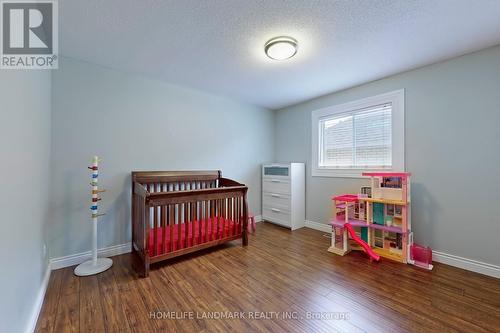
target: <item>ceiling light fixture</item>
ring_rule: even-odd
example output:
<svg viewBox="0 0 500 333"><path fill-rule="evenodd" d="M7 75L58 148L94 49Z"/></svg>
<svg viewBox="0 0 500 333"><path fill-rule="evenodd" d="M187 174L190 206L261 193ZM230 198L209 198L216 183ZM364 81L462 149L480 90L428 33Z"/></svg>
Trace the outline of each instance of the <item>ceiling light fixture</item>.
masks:
<svg viewBox="0 0 500 333"><path fill-rule="evenodd" d="M294 56L297 52L298 46L298 42L294 38L282 36L273 38L266 42L265 47L265 52L268 57L274 60L285 60L290 58Z"/></svg>

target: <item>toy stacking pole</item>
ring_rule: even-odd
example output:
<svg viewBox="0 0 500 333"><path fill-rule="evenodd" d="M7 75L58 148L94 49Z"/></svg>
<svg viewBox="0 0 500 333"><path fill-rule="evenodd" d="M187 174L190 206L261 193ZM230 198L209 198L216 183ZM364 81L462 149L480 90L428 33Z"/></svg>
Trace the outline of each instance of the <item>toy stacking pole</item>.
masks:
<svg viewBox="0 0 500 333"><path fill-rule="evenodd" d="M98 203L101 199L98 195L106 190L99 189L98 182L99 171L98 164L99 160L97 156L94 156L92 165L88 168L92 170L92 177L90 185L92 186L92 195L90 208L92 215L92 222L93 226L92 237L92 258L76 267L74 273L78 276L84 276L93 275L104 271L111 267L113 262L108 258L97 258L97 227L98 217L105 214L98 214Z"/></svg>

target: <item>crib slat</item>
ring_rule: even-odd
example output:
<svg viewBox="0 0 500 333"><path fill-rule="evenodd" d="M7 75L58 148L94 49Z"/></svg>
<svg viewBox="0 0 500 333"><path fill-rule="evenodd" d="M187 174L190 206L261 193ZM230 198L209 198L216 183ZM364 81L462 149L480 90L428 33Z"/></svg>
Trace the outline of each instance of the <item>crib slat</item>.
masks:
<svg viewBox="0 0 500 333"><path fill-rule="evenodd" d="M214 200L211 200L210 203L210 221L211 225L210 240L214 240L214 235L213 237L214 229L214 224L215 208L215 204Z"/></svg>
<svg viewBox="0 0 500 333"><path fill-rule="evenodd" d="M182 217L182 206L183 205L179 204L177 206L177 214L178 218L177 222L178 234L178 245L177 250L180 250L181 248L181 235Z"/></svg>
<svg viewBox="0 0 500 333"><path fill-rule="evenodd" d="M189 217L189 207L188 209L189 204L188 203L184 203L183 205L184 207L184 222L185 238L184 240L186 249L188 246L188 229L189 223L188 225Z"/></svg>
<svg viewBox="0 0 500 333"><path fill-rule="evenodd" d="M199 209L199 204L200 203L196 202L194 204L194 220L197 221L198 230L198 234L195 234L196 230L197 229L192 230L195 232L193 232L193 237L196 242L196 244L199 244L200 242L199 238L201 227L201 221L199 218L198 207Z"/></svg>
<svg viewBox="0 0 500 333"><path fill-rule="evenodd" d="M161 252L162 254L166 252L167 236L167 229L166 224L168 223L168 219L167 210L168 210L167 206L163 205L162 207L161 205L161 216L162 244L162 248Z"/></svg>
<svg viewBox="0 0 500 333"><path fill-rule="evenodd" d="M222 213L222 199L219 199L218 202L218 206L217 223L217 229L216 227L217 235L217 239L220 239L221 237L220 228L220 224L222 223L221 219Z"/></svg>
<svg viewBox="0 0 500 333"><path fill-rule="evenodd" d="M217 236L217 217L218 219L217 214L218 207L217 209L218 202L217 200L213 200L212 204L213 206L212 226L212 233L211 231L212 236L212 240L215 240Z"/></svg>
<svg viewBox="0 0 500 333"><path fill-rule="evenodd" d="M239 197L236 198L237 202L237 205L238 209L236 217L236 224L235 228L237 233L239 233L240 223L241 223L240 219L241 213L241 202Z"/></svg>
<svg viewBox="0 0 500 333"><path fill-rule="evenodd" d="M236 234L237 234L237 197L234 197L233 200L233 211L234 231L233 235Z"/></svg>
<svg viewBox="0 0 500 333"><path fill-rule="evenodd" d="M233 207L232 218L234 227L233 230L233 237L236 233L237 235L236 228L237 227L236 220L236 197L235 197L231 199L233 203Z"/></svg>
<svg viewBox="0 0 500 333"><path fill-rule="evenodd" d="M209 201L204 201L204 211L205 229L205 235L204 242L208 242L209 241L208 236L208 232L209 214Z"/></svg>
<svg viewBox="0 0 500 333"><path fill-rule="evenodd" d="M227 215L227 199L223 199L222 202L223 206L222 211L223 217L222 224L223 222L222 229L222 238L224 238L226 237L226 233Z"/></svg>
<svg viewBox="0 0 500 333"><path fill-rule="evenodd" d="M214 201L212 200L209 201L210 215L210 236L208 240L210 241L214 240ZM208 188L212 188L212 182L208 181L207 184Z"/></svg>
<svg viewBox="0 0 500 333"><path fill-rule="evenodd" d="M240 222L240 226L239 230L241 234L243 232L244 220L244 206L245 204L243 196L241 196L240 199L241 205Z"/></svg>
<svg viewBox="0 0 500 333"><path fill-rule="evenodd" d="M195 227L196 222L195 205L197 203L192 202L189 206L190 206L190 210L191 232L191 244L192 246L195 245Z"/></svg>
<svg viewBox="0 0 500 333"><path fill-rule="evenodd" d="M196 213L197 217L196 219L198 222L198 236L197 243L199 244L203 241L201 240L202 234L202 208L201 206L202 202L197 202L196 205Z"/></svg>
<svg viewBox="0 0 500 333"><path fill-rule="evenodd" d="M208 226L210 219L210 201L207 200L205 204L206 208L205 217L206 222L205 229L205 241L207 242L210 240L208 232Z"/></svg>
<svg viewBox="0 0 500 333"><path fill-rule="evenodd" d="M218 200L214 200L214 225L215 223L214 232L214 239L218 239L218 235L219 217L219 205L220 201Z"/></svg>
<svg viewBox="0 0 500 333"><path fill-rule="evenodd" d="M175 215L175 205L169 205L169 217L170 237L170 252L173 252L174 250L174 235Z"/></svg>
<svg viewBox="0 0 500 333"><path fill-rule="evenodd" d="M224 215L224 219L223 236L224 238L229 236L228 232L226 228L227 227L229 226L229 220L228 222L229 216L229 199L225 198L223 202L224 202L224 207L223 211Z"/></svg>
<svg viewBox="0 0 500 333"><path fill-rule="evenodd" d="M234 232L234 228L235 224L234 220L233 211L234 198L229 198L229 211L228 213L229 219L231 222L229 223L233 223L233 227L230 230L230 235L233 236Z"/></svg>
<svg viewBox="0 0 500 333"><path fill-rule="evenodd" d="M222 199L222 234L221 238L225 238L226 236L226 216L227 218L226 211L226 207L227 201L226 199Z"/></svg>
<svg viewBox="0 0 500 333"><path fill-rule="evenodd" d="M196 202L194 202L191 204L191 208L192 224L192 237L191 235L193 245L195 244L197 240L196 237L196 229L197 213L196 208L197 210L197 206Z"/></svg>
<svg viewBox="0 0 500 333"><path fill-rule="evenodd" d="M188 226L190 227L188 230L188 237L190 233L192 235L189 237L191 240L191 246L195 244L193 244L194 224L193 217L194 217L193 212L193 207L192 203L188 203L188 218L189 222ZM191 229L191 232L189 232L189 229ZM189 245L189 239L188 241L188 247Z"/></svg>
<svg viewBox="0 0 500 333"><path fill-rule="evenodd" d="M157 254L157 246L158 242L157 237L157 229L156 227L158 215L157 210L158 206L154 206L152 207L153 211L153 224L152 228L153 234L153 256L156 256Z"/></svg>
<svg viewBox="0 0 500 333"><path fill-rule="evenodd" d="M236 208L235 217L235 221L236 225L235 226L235 231L237 235L238 233L239 224L240 207L239 201L239 197L236 196L235 201Z"/></svg>
<svg viewBox="0 0 500 333"><path fill-rule="evenodd" d="M236 217L236 207L237 203L236 201L236 197L232 197L231 200L232 204L231 220L233 224L233 226L231 229L231 236L235 235L236 228L237 224Z"/></svg>
<svg viewBox="0 0 500 333"><path fill-rule="evenodd" d="M154 231L154 249L153 251L154 255L158 255L158 242L159 244L158 236L158 232L160 225L160 218L159 214L160 206L154 206L154 221L153 225ZM156 192L160 192L160 185L158 184L153 184L154 191Z"/></svg>
<svg viewBox="0 0 500 333"><path fill-rule="evenodd" d="M245 197L241 196L239 198L241 210L240 209L239 220L239 233L242 233L243 231L244 221L244 198Z"/></svg>

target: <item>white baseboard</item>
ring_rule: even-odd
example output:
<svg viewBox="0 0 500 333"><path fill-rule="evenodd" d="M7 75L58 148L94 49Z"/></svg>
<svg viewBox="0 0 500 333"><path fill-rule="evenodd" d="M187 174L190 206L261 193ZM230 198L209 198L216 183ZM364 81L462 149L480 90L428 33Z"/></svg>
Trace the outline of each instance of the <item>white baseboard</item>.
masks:
<svg viewBox="0 0 500 333"><path fill-rule="evenodd" d="M261 222L263 221L262 216L263 215L257 215L253 218L255 218L255 221L256 223Z"/></svg>
<svg viewBox="0 0 500 333"><path fill-rule="evenodd" d="M46 270L40 288L36 297L32 312L25 331L27 333L34 333L38 319L43 303L48 285L50 277L51 271L50 263L46 266Z"/></svg>
<svg viewBox="0 0 500 333"><path fill-rule="evenodd" d="M500 266L495 265L474 260L453 255L438 251L433 251L433 260L437 262L460 268L471 271L486 275L497 278L500 278Z"/></svg>
<svg viewBox="0 0 500 333"><path fill-rule="evenodd" d="M332 233L332 229L330 225L313 221L305 220L305 227L317 230L328 233Z"/></svg>
<svg viewBox="0 0 500 333"><path fill-rule="evenodd" d="M500 266L495 265L474 260L453 255L439 251L433 251L433 260L437 262L474 272L497 278L500 278ZM331 233L331 227L326 224L306 220L305 225L306 227L324 232Z"/></svg>
<svg viewBox="0 0 500 333"><path fill-rule="evenodd" d="M50 260L50 268L53 270L71 266L77 265L85 261L90 259L92 255L91 250L86 252L80 253L66 256L58 258L54 258ZM104 257L110 257L127 253L131 253L131 243L127 243L99 249L98 251L98 255Z"/></svg>

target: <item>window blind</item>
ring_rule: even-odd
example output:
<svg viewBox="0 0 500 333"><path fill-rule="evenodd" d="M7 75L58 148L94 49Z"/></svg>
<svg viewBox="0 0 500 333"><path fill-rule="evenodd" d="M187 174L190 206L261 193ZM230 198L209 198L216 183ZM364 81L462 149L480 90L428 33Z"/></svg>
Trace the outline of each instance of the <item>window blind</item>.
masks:
<svg viewBox="0 0 500 333"><path fill-rule="evenodd" d="M320 144L319 167L346 169L367 169L392 168L392 104L389 103L331 116L321 119L319 126Z"/></svg>

